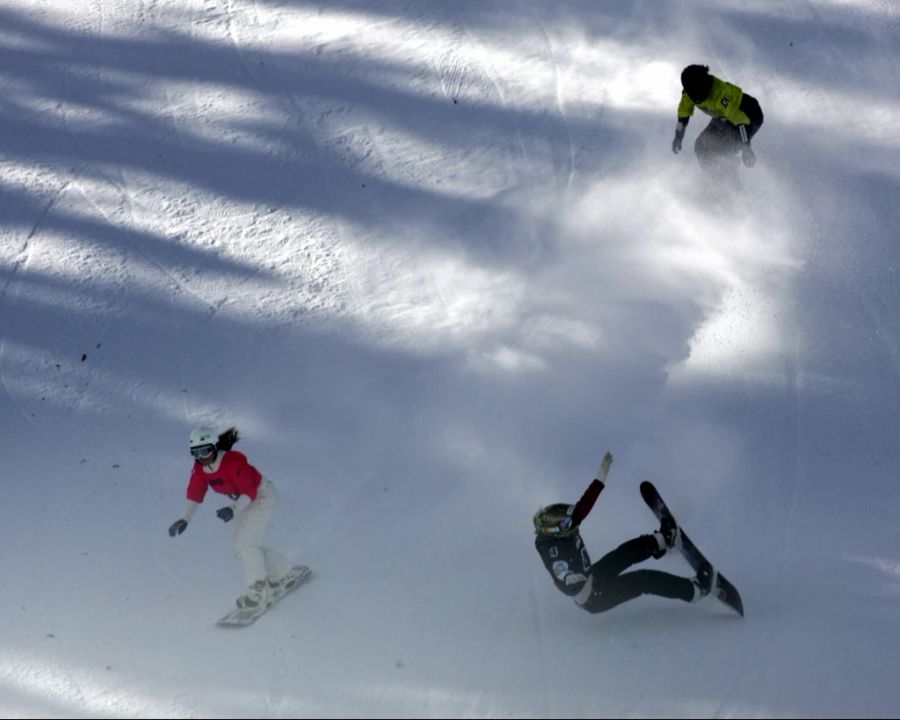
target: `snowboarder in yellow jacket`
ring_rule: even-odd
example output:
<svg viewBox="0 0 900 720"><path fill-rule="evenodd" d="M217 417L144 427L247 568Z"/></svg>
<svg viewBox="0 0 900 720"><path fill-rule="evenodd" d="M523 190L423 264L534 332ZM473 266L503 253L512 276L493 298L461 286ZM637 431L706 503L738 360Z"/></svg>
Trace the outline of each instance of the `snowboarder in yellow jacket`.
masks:
<svg viewBox="0 0 900 720"><path fill-rule="evenodd" d="M739 152L744 165L749 168L755 166L756 158L751 146L751 140L763 123L763 113L757 100L735 85L724 81L710 74L707 65L690 65L683 69L681 76L683 91L677 112L678 118L672 149L674 153L680 152L687 125L696 107L712 117L695 142L695 151L700 165L707 170L718 171L727 167Z"/></svg>

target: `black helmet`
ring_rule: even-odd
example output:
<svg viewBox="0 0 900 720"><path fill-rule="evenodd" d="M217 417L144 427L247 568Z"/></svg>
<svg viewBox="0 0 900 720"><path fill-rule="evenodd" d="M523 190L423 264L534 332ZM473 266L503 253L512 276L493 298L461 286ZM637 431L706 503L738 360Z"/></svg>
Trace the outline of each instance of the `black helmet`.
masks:
<svg viewBox="0 0 900 720"><path fill-rule="evenodd" d="M708 97L711 91L714 77L710 75L708 65L688 65L681 73L681 81L684 91L694 103L701 103Z"/></svg>
<svg viewBox="0 0 900 720"><path fill-rule="evenodd" d="M540 509L534 516L533 520L536 533L561 538L573 537L578 531L578 526L572 522L572 514L575 506L562 503L557 503Z"/></svg>

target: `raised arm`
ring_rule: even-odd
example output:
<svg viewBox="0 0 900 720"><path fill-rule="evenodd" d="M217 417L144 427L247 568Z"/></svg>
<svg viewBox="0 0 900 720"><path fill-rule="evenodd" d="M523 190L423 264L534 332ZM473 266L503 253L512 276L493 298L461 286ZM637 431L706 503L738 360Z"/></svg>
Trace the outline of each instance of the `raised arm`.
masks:
<svg viewBox="0 0 900 720"><path fill-rule="evenodd" d="M607 452L604 456L600 467L595 477L576 504L572 516L572 523L578 525L587 517L604 487L613 459L612 453Z"/></svg>

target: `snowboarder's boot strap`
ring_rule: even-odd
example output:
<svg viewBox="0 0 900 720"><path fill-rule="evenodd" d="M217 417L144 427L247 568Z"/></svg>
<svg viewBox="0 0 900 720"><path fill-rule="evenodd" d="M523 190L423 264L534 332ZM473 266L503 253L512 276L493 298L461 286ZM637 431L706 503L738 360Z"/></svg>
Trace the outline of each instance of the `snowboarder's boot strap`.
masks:
<svg viewBox="0 0 900 720"><path fill-rule="evenodd" d="M243 609L254 609L265 606L267 602L268 590L266 581L260 580L254 583L249 589L247 593L239 597L236 602L238 608Z"/></svg>
<svg viewBox="0 0 900 720"><path fill-rule="evenodd" d="M694 602L709 595L715 584L716 580L716 572L708 562L704 562L700 567L694 580L695 589Z"/></svg>
<svg viewBox="0 0 900 720"><path fill-rule="evenodd" d="M304 568L305 572L298 572L298 568L293 568L277 580L273 580L267 577L267 584L270 592L280 592L289 590L295 586L299 580L305 577L309 570Z"/></svg>
<svg viewBox="0 0 900 720"><path fill-rule="evenodd" d="M664 536L658 531L657 531L646 537L648 537L650 541L650 555L655 559L660 559L665 555L668 550Z"/></svg>
<svg viewBox="0 0 900 720"><path fill-rule="evenodd" d="M678 547L678 542L680 539L680 533L674 519L670 516L665 516L661 521L660 531L659 531L663 538L667 549Z"/></svg>
<svg viewBox="0 0 900 720"><path fill-rule="evenodd" d="M662 519L660 529L652 534L655 544L654 548L651 552L651 556L656 559L662 558L669 549L675 548L680 549L680 530L672 517L666 516Z"/></svg>

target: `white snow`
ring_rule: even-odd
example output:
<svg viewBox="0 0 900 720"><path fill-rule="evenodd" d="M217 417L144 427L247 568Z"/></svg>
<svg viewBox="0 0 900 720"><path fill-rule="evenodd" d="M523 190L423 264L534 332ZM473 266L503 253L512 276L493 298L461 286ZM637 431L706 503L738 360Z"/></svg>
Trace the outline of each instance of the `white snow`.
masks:
<svg viewBox="0 0 900 720"><path fill-rule="evenodd" d="M596 3L481 0L6 0L0 10L0 482L3 487L0 717L729 717L900 717L900 532L898 416L900 409L900 85L900 5L882 1ZM637 492L641 479L654 480L696 542L742 591L747 613L741 620L713 600L695 606L646 596L601 615L588 615L555 590L532 545L531 515L541 504L578 499L607 449L616 455L609 484L582 531L593 559L654 525ZM183 509L192 426L237 424L243 453L274 482L282 500L270 543L315 571L314 579L248 630L224 631L213 626L242 589L242 572L212 495L180 538L165 533ZM730 200L705 182L691 151L704 117L690 123L682 155L670 153L681 67L699 61L759 99L766 116L742 196ZM655 566L687 576L688 565L673 556Z"/></svg>

